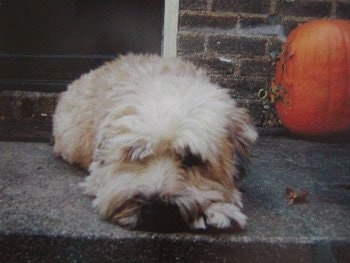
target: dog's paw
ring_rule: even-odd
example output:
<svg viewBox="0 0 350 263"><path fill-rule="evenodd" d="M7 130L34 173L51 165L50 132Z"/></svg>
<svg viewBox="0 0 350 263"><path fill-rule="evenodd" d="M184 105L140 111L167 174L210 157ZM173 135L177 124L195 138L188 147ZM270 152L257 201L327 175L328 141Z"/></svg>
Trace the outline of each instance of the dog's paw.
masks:
<svg viewBox="0 0 350 263"><path fill-rule="evenodd" d="M241 211L238 207L232 204L228 203L212 203L204 212L206 219L205 221L207 226L209 226L220 229L223 229L232 227L234 221L235 222L243 229L246 226L247 218Z"/></svg>
<svg viewBox="0 0 350 263"><path fill-rule="evenodd" d="M206 224L205 220L203 216L201 216L199 217L192 222L191 227L191 228L195 230L199 230L206 229Z"/></svg>
<svg viewBox="0 0 350 263"><path fill-rule="evenodd" d="M137 226L140 214L142 203L136 201L132 199L128 199L120 192L119 195L115 195L101 196L96 197L93 202L93 207L99 211L101 217L104 219L117 224L126 228L134 229Z"/></svg>
<svg viewBox="0 0 350 263"><path fill-rule="evenodd" d="M126 228L133 229L137 226L139 217L137 214L127 216L123 217L120 217L122 216L116 214L112 218L111 216L111 221L121 226Z"/></svg>

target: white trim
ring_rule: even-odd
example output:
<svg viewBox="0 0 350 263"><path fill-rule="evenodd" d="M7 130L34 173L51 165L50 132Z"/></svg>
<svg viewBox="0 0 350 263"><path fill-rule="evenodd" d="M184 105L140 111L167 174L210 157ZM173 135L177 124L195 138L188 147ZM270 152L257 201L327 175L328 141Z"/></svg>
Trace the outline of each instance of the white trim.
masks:
<svg viewBox="0 0 350 263"><path fill-rule="evenodd" d="M179 0L165 0L164 15L163 33L162 54L163 57L176 57L177 53L177 35L178 27L179 5Z"/></svg>

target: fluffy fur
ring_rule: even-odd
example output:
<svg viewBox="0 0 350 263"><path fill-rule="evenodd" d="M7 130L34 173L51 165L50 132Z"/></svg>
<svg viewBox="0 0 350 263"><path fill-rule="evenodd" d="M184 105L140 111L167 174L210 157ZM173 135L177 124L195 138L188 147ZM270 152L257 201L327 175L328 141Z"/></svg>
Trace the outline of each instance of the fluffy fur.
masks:
<svg viewBox="0 0 350 263"><path fill-rule="evenodd" d="M194 229L202 229L209 226L217 228L229 228L235 220L242 228L246 223L246 217L241 211L242 205L241 196L234 179L238 177L244 172L242 168L249 157L249 150L257 135L245 110L237 107L227 91L211 83L205 73L192 64L176 58L162 58L152 55L127 55L118 58L82 76L71 84L60 97L54 117L55 153L70 163L74 163L88 169L90 173L82 185L86 193L95 197L93 204L99 211L102 217L107 218L123 226L132 228L137 226L141 207L156 200L177 206L183 219Z"/></svg>

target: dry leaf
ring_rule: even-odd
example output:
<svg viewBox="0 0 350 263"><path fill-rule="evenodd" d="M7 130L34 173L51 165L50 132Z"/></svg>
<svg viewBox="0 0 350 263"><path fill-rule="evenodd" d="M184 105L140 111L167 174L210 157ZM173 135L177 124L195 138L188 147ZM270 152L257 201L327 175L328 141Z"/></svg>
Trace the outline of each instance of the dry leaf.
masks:
<svg viewBox="0 0 350 263"><path fill-rule="evenodd" d="M306 197L307 199L308 193L307 191L301 190L299 193L294 190L294 189L287 187L286 190L286 195L290 205L298 204L307 202Z"/></svg>

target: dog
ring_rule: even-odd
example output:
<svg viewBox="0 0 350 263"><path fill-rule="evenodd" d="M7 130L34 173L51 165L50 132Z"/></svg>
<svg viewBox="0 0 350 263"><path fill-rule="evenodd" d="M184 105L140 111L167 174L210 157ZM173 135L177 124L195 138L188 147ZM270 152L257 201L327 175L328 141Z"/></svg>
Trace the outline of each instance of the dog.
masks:
<svg viewBox="0 0 350 263"><path fill-rule="evenodd" d="M156 55L141 55L129 54L121 56L82 76L70 84L67 90L60 95L53 118L54 152L68 162L88 169L89 174L81 185L85 193L94 197L93 204L102 217L120 225L132 229L137 226L142 207L155 201L176 206L183 220L193 229L226 229L238 224L243 229L248 218L242 213L241 194L236 181L245 173L245 167L249 160L251 148L257 137L256 131L246 110L238 107L228 91L210 82L204 70L178 58L163 58Z"/></svg>

